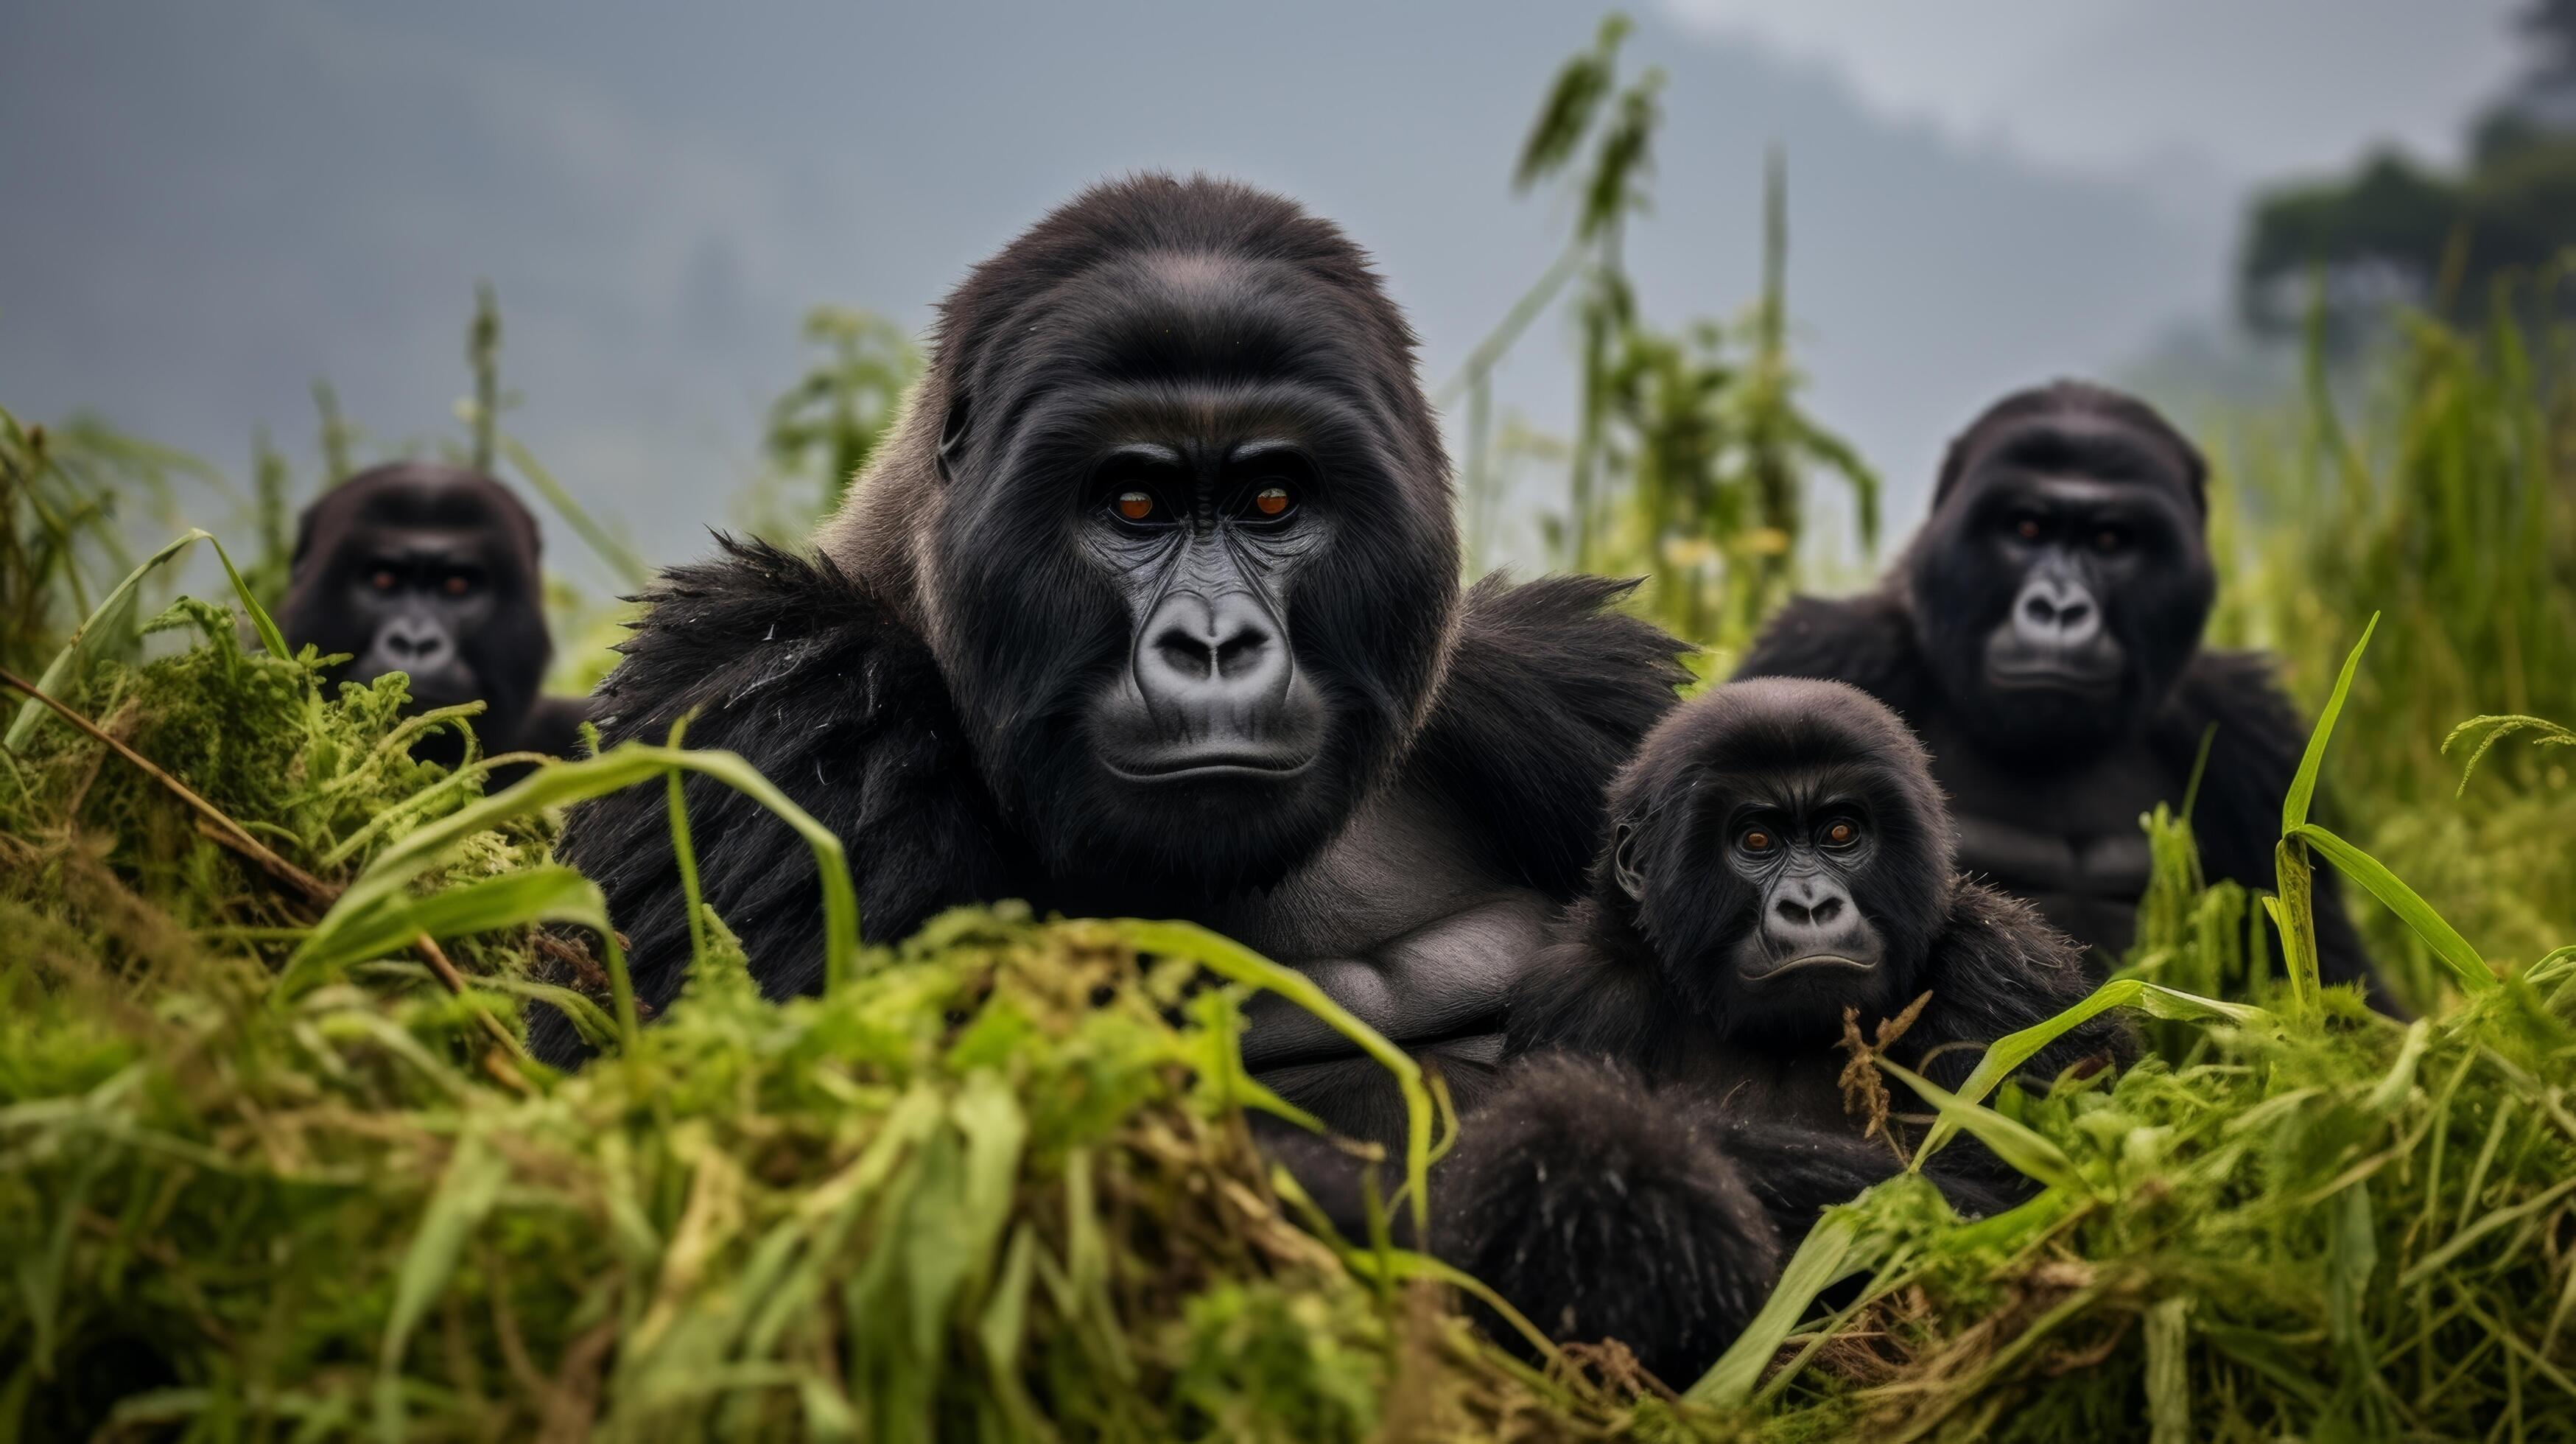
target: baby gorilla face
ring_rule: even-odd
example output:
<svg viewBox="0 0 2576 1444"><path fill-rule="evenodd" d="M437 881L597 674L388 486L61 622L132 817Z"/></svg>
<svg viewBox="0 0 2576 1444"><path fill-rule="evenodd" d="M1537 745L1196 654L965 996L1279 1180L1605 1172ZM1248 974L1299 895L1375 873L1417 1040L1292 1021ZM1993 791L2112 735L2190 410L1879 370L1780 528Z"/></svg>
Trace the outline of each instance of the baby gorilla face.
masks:
<svg viewBox="0 0 2576 1444"><path fill-rule="evenodd" d="M1867 875L1871 835L1865 799L1840 791L1813 797L1801 789L1765 789L1774 795L1738 807L1721 845L1724 865L1754 891L1755 925L1734 945L1729 962L1747 988L1840 992L1879 970L1883 957L1882 939L1856 897L1855 885Z"/></svg>
<svg viewBox="0 0 2576 1444"><path fill-rule="evenodd" d="M1845 1007L1884 1017L1909 1001L1949 884L1947 825L1918 745L1887 709L1841 684L1766 680L1717 688L1667 718L1614 789L1614 840L1607 873L1630 924L1652 953L1675 995L1731 1037L1803 1046L1838 1035Z"/></svg>

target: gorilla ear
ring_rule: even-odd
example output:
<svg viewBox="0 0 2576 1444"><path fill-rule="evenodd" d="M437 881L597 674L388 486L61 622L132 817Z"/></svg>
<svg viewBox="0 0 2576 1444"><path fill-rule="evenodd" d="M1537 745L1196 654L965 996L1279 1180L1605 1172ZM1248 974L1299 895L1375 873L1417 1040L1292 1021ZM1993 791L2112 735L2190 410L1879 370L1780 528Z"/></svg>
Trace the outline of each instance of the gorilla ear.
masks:
<svg viewBox="0 0 2576 1444"><path fill-rule="evenodd" d="M965 437L969 414L969 396L961 389L951 400L944 417L935 455L938 472L943 481L951 479L954 453Z"/></svg>
<svg viewBox="0 0 2576 1444"><path fill-rule="evenodd" d="M1611 871L1619 887L1633 901L1642 901L1646 884L1633 865L1634 826L1623 821L1614 827L1611 857Z"/></svg>

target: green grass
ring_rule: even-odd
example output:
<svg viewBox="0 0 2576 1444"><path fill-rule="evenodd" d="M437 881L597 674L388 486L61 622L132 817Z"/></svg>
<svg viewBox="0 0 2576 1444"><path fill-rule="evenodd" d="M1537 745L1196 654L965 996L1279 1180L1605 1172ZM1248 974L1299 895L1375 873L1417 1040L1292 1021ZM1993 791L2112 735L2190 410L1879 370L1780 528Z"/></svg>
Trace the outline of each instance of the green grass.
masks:
<svg viewBox="0 0 2576 1444"><path fill-rule="evenodd" d="M2282 892L2293 938L2306 850L2348 873L2449 971L2439 1014L2406 1027L2316 985L2312 960L2265 958L2256 898L2200 884L2185 824L2151 820L2158 870L2133 968L2094 1001L2143 1009L2155 1055L2116 1079L2069 1080L2042 1098L1990 1086L2049 1029L2006 1040L1942 1115L2045 1185L2030 1205L1965 1225L1910 1176L1828 1215L1753 1334L1677 1400L1601 1356L1532 1372L1471 1335L1439 1266L1385 1246L1309 1233L1296 1189L1251 1151L1245 1110L1287 1110L1241 1071L1238 1005L1258 985L1322 1010L1403 1074L1415 1108L1400 1209L1419 1209L1442 1118L1410 1065L1294 976L1200 930L1135 922L1038 923L1008 909L954 913L896 949L861 950L846 887L829 889L827 994L780 1006L759 999L722 920L700 910L688 996L639 1030L608 939L605 1013L535 982L547 925L599 928L597 891L547 858L552 804L703 769L804 820L735 758L630 745L485 799L474 766L453 777L409 760L399 682L323 695L317 658L246 646L225 610L185 601L158 620L199 640L149 664L73 651L41 688L170 776L165 780L48 710L29 715L0 786L0 1228L0 1433L422 1438L803 1434L873 1438L1924 1437L2550 1436L2574 1418L2576 948L2495 967L2387 870L2288 808ZM540 993L577 1007L610 1056L566 1079L526 1059L518 1008ZM2353 650L2302 778L2347 744L2382 658ZM837 842L805 822L818 865L845 882ZM1829 1314L1812 1301L1842 1276L1861 1292Z"/></svg>

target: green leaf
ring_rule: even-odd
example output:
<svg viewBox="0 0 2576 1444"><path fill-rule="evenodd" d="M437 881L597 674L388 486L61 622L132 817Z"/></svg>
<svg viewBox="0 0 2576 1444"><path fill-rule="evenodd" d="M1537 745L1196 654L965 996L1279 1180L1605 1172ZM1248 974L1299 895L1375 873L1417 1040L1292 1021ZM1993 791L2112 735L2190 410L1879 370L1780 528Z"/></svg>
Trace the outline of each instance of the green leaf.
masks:
<svg viewBox="0 0 2576 1444"><path fill-rule="evenodd" d="M2362 635L2345 660L2328 701L2312 733L2294 778L2284 798L2282 830L2285 835L2306 823L2326 747L2346 699L2359 663L2375 629L2380 614L2374 612Z"/></svg>
<svg viewBox="0 0 2576 1444"><path fill-rule="evenodd" d="M509 1173L506 1160L487 1146L478 1131L461 1133L443 1179L431 1199L401 1266L381 1348L375 1398L378 1432L386 1441L399 1440L404 1432L400 1390L403 1359L412 1330L447 1283L465 1243L489 1211Z"/></svg>
<svg viewBox="0 0 2576 1444"><path fill-rule="evenodd" d="M286 978L300 981L302 968L326 972L403 949L421 932L441 939L538 923L574 923L600 931L608 926L603 896L595 885L569 866L546 864L450 888L419 898L400 893L333 932L328 945L307 955L301 949Z"/></svg>
<svg viewBox="0 0 2576 1444"><path fill-rule="evenodd" d="M595 757L543 766L517 785L413 831L386 848L325 915L286 963L287 975L305 982L326 971L317 961L351 947L351 933L384 926L382 910L396 905L412 880L430 868L455 844L500 823L660 777L670 768L705 773L751 797L799 833L815 856L823 897L825 986L838 989L855 972L860 919L846 857L839 839L736 754L719 751L682 751L628 742ZM622 956L611 935L606 943L620 1026L631 1039L636 1021ZM290 1001L294 991L281 984L270 996L280 1007Z"/></svg>
<svg viewBox="0 0 2576 1444"><path fill-rule="evenodd" d="M2422 898L2374 858L2328 830L2313 824L2301 824L2289 834L2321 855L2400 918L2423 940L2467 992L2482 992L2497 986L2497 976L2481 955Z"/></svg>
<svg viewBox="0 0 2576 1444"><path fill-rule="evenodd" d="M2070 1158L2057 1145L2025 1125L1986 1108L1965 1101L1899 1065L1882 1058L1877 1063L1882 1070L1906 1084L1941 1113L1942 1120L1968 1132L2014 1169L2044 1184L2081 1194L2090 1190Z"/></svg>
<svg viewBox="0 0 2576 1444"><path fill-rule="evenodd" d="M277 626L249 588L222 545L208 532L193 528L163 546L128 573L92 611L37 679L38 689L58 699L102 657L126 650L138 637L134 620L142 583L154 572L178 559L199 539L213 544L240 603L267 651L281 658L292 656ZM50 712L31 697L24 700L1 742L12 751L23 750L39 719Z"/></svg>
<svg viewBox="0 0 2576 1444"><path fill-rule="evenodd" d="M135 640L134 616L142 583L149 575L185 552L196 540L209 534L194 529L170 542L133 569L92 611L37 679L38 689L59 699L102 656L125 649ZM23 702L1 742L12 752L23 751L39 719L51 713L31 697Z"/></svg>
<svg viewBox="0 0 2576 1444"><path fill-rule="evenodd" d="M1779 1350L1825 1288L1876 1261L1862 1244L1857 1215L1865 1194L1855 1204L1828 1210L1790 1259L1767 1301L1735 1341L1685 1393L1687 1402L1723 1410L1742 1406ZM1883 1236L1872 1236L1882 1252L1887 1241Z"/></svg>
<svg viewBox="0 0 2576 1444"><path fill-rule="evenodd" d="M2261 1008L2206 998L2132 977L2108 981L2082 1000L2049 1019L1995 1040L1955 1095L1962 1104L1980 1104L1997 1087L2057 1038L2113 1007L2135 1006L2158 1018L2170 1020L2220 1020L2253 1027L2275 1021ZM1945 1114L1926 1135L1914 1156L1917 1169L1955 1133L1960 1125Z"/></svg>
<svg viewBox="0 0 2576 1444"><path fill-rule="evenodd" d="M1430 1096L1417 1061L1341 1006L1302 972L1281 966L1237 942L1191 923L1121 918L1116 926L1138 950L1166 957L1190 959L1226 977L1272 991L1321 1019L1394 1075L1407 1110L1406 1179L1417 1238L1428 1237L1428 1172L1433 1111Z"/></svg>
<svg viewBox="0 0 2576 1444"><path fill-rule="evenodd" d="M2537 745L2576 746L2576 731L2539 717L2520 714L2499 714L2474 717L2457 725L2445 738L2441 749L2445 755L2464 737L2481 728L2488 729L2466 761L2455 796L2463 796L2471 777L2484 757L2498 742L2519 731L2530 730L2540 734L2535 740Z"/></svg>
<svg viewBox="0 0 2576 1444"><path fill-rule="evenodd" d="M266 650L273 656L284 660L293 656L278 626L251 590L219 540L201 531L194 534L204 537L214 548L238 599Z"/></svg>

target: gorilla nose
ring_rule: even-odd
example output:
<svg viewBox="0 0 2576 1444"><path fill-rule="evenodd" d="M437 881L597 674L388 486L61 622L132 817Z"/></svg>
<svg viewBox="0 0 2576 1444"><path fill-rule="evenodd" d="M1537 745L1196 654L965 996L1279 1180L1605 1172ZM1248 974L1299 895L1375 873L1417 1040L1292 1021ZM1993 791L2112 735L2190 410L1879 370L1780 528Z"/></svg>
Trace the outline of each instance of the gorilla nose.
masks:
<svg viewBox="0 0 2576 1444"><path fill-rule="evenodd" d="M2013 612L2015 630L2032 643L2057 648L2076 648L2092 640L2101 629L2100 609L2086 587L2058 575L2032 577L2017 596Z"/></svg>
<svg viewBox="0 0 2576 1444"><path fill-rule="evenodd" d="M1779 942L1796 950L1824 946L1844 933L1853 914L1850 901L1839 887L1815 879L1785 883L1776 897L1767 931Z"/></svg>
<svg viewBox="0 0 2576 1444"><path fill-rule="evenodd" d="M453 641L446 630L426 620L410 617L397 617L385 625L378 637L378 652L391 669L410 671L429 671L444 665L453 654Z"/></svg>
<svg viewBox="0 0 2576 1444"><path fill-rule="evenodd" d="M1289 652L1268 613L1254 598L1240 591L1210 599L1190 594L1170 595L1149 620L1137 676L1149 700L1198 706L1244 702L1275 695L1286 687L1291 671Z"/></svg>

